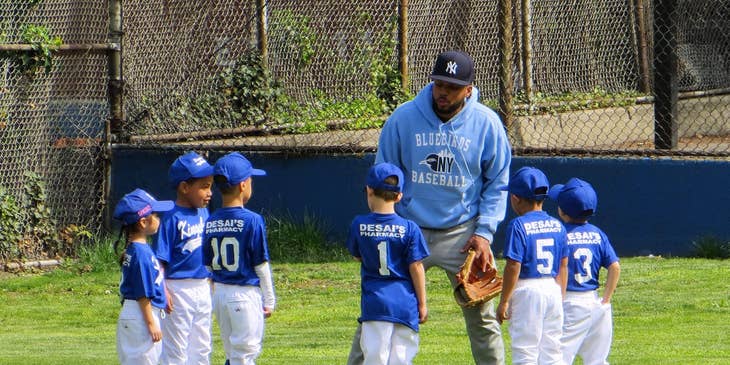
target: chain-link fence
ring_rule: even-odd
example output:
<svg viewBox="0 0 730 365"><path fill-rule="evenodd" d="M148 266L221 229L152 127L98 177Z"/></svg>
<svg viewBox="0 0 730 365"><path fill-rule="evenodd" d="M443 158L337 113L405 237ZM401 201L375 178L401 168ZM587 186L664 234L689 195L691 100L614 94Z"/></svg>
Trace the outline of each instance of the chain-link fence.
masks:
<svg viewBox="0 0 730 365"><path fill-rule="evenodd" d="M75 47L80 44L98 44L106 42L108 22L107 7L103 2L2 0L0 6L0 133L0 260L31 259L60 255L72 251L77 237L99 230L103 206L104 167L101 156L104 125L108 112L106 93L106 57L88 47Z"/></svg>
<svg viewBox="0 0 730 365"><path fill-rule="evenodd" d="M45 184L45 202L59 230L73 225L94 231L100 228L108 181L104 138L108 119L116 143L149 148L349 153L376 150L380 126L392 110L426 86L436 53L449 49L462 49L474 56L482 102L500 112L517 154L668 154L729 158L730 143L730 2L723 0L573 0L560 2L541 0L366 0L358 2L274 0L138 1L0 0L0 164L1 208L29 202L28 179ZM116 49L111 17L113 6L124 6L123 37ZM122 49L122 59L117 68L111 53Z"/></svg>
<svg viewBox="0 0 730 365"><path fill-rule="evenodd" d="M728 121L730 94L728 2L721 0L673 0L673 27L654 34L656 5L650 0L574 0L566 3L541 0L501 1L509 7L500 13L499 2L479 0L370 0L351 3L329 0L307 1L279 0L238 2L233 0L191 4L156 1L125 4L125 36L124 47L127 123L124 129L133 144L163 144L185 148L257 149L297 152L315 150L350 152L376 149L379 126L393 108L426 85L435 55L444 49L462 49L472 54L478 67L476 84L486 104L498 110L507 97L511 108L501 110L517 153L653 153L727 156L730 152L730 127ZM656 114L655 99L655 40L670 35L674 40L671 57L676 57L673 106L669 129ZM511 62L503 62L501 46L511 48ZM657 134L670 136L670 144L657 143ZM511 75L507 89L499 74ZM509 31L500 31L500 24L505 24ZM408 81L406 93L400 87Z"/></svg>

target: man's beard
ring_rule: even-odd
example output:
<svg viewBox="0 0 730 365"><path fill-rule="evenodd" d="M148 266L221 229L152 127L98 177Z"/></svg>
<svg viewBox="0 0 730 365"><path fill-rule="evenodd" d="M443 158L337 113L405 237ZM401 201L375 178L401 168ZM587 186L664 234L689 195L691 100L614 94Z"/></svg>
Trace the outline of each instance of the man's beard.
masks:
<svg viewBox="0 0 730 365"><path fill-rule="evenodd" d="M435 100L432 100L432 107L435 112L440 115L449 115L454 114L454 113L465 105L465 101L463 99L460 103L456 103L443 109L439 108L439 107Z"/></svg>

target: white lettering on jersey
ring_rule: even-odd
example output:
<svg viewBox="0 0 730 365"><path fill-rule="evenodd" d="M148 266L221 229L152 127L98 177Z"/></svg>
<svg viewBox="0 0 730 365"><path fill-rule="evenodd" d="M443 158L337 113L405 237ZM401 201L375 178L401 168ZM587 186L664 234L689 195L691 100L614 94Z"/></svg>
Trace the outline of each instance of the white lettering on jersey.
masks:
<svg viewBox="0 0 730 365"><path fill-rule="evenodd" d="M155 284L159 286L162 282L163 278L163 273L160 269L159 261L153 256L151 256L151 259L153 266L158 273L157 277L155 279Z"/></svg>
<svg viewBox="0 0 730 365"><path fill-rule="evenodd" d="M602 240L600 234L596 232L569 232L568 235L568 245L583 244L601 244Z"/></svg>
<svg viewBox="0 0 730 365"><path fill-rule="evenodd" d="M242 232L244 227L244 220L240 219L220 219L222 220L207 221L205 229L206 234L218 233L229 232Z"/></svg>
<svg viewBox="0 0 730 365"><path fill-rule="evenodd" d="M400 238L404 237L406 231L406 227L400 225L378 224L360 224L359 227L360 236L373 237L389 237Z"/></svg>
<svg viewBox="0 0 730 365"><path fill-rule="evenodd" d="M180 240L183 241L191 237L199 236L203 233L205 225L202 217L199 217L199 223L192 225L186 221L182 221L178 222L177 228L180 233Z"/></svg>
<svg viewBox="0 0 730 365"><path fill-rule="evenodd" d="M201 247L202 243L202 237L198 237L187 240L186 242L182 249L182 253L186 251L191 252L200 247Z"/></svg>
<svg viewBox="0 0 730 365"><path fill-rule="evenodd" d="M561 231L562 227L561 223L555 220L539 220L541 221L527 222L523 226L527 234L552 233Z"/></svg>

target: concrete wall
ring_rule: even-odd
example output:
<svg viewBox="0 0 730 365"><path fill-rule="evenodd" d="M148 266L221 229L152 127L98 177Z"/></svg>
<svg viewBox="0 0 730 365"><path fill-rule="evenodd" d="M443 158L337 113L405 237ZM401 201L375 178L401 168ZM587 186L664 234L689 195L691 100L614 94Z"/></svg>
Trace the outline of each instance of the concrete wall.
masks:
<svg viewBox="0 0 730 365"><path fill-rule="evenodd" d="M599 159L593 158L517 157L513 159L512 171L527 165L535 166L546 172L552 184L565 182L571 176L578 176L592 182L599 196L598 213L591 221L606 231L620 256L647 255L688 255L692 241L704 236L712 235L726 240L730 239L730 213L726 210L730 203L730 161L708 161L643 158ZM368 211L362 192L365 174L374 159L374 154L337 156L288 157L276 154L248 154L255 167L267 170L268 176L255 178L253 199L247 206L252 210L278 213L287 212L298 218L306 211L324 221L332 229L329 233L333 239L342 240L353 216ZM113 155L112 182L112 205L116 203L121 196L137 187L145 188L160 199L174 199L174 192L166 183L167 169L179 152L116 148ZM494 241L496 251L501 252L503 248L503 223ZM555 202L546 202L545 210L556 215ZM220 205L220 197L214 194L213 209ZM221 154L210 154L209 161L215 161ZM507 220L514 216L510 210Z"/></svg>

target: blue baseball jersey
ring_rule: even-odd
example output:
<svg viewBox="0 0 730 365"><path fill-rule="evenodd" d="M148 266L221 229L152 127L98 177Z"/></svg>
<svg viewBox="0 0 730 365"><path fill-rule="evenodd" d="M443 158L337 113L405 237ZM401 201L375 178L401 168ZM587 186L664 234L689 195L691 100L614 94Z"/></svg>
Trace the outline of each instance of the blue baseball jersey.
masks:
<svg viewBox="0 0 730 365"><path fill-rule="evenodd" d="M568 250L569 248L568 272L567 291L589 291L598 289L599 285L599 272L601 267L607 268L615 262L619 261L618 257L604 232L597 227L589 223L582 224L566 224Z"/></svg>
<svg viewBox="0 0 730 365"><path fill-rule="evenodd" d="M410 264L428 257L429 251L420 229L416 224L395 214L385 214L371 213L358 216L353 220L346 243L349 251L353 256L361 259L361 316L357 321L384 321L403 324L418 332L418 303L409 269Z"/></svg>
<svg viewBox="0 0 730 365"><path fill-rule="evenodd" d="M194 278L198 279L207 278L211 275L203 265L202 252L202 239L205 223L209 215L207 208L191 208L181 207L176 204L173 209L163 214L158 232L154 239L152 247L158 259L166 263L165 277L169 279L187 279Z"/></svg>
<svg viewBox="0 0 730 365"><path fill-rule="evenodd" d="M203 248L203 263L212 268L212 281L233 285L242 285L259 286L260 281L255 271L255 267L269 260L265 223L261 216L243 207L225 207L216 210L209 218L206 223Z"/></svg>
<svg viewBox="0 0 730 365"><path fill-rule="evenodd" d="M152 306L159 308L164 309L167 303L163 286L163 276L160 265L151 248L145 243L131 242L125 250L122 266L122 276L120 284L120 294L123 299L137 300L145 297L150 299Z"/></svg>
<svg viewBox="0 0 730 365"><path fill-rule="evenodd" d="M531 211L510 221L506 231L505 257L521 263L520 279L527 279L549 277L555 277L558 273L561 259L567 257L568 253L566 230L561 222L543 211Z"/></svg>

